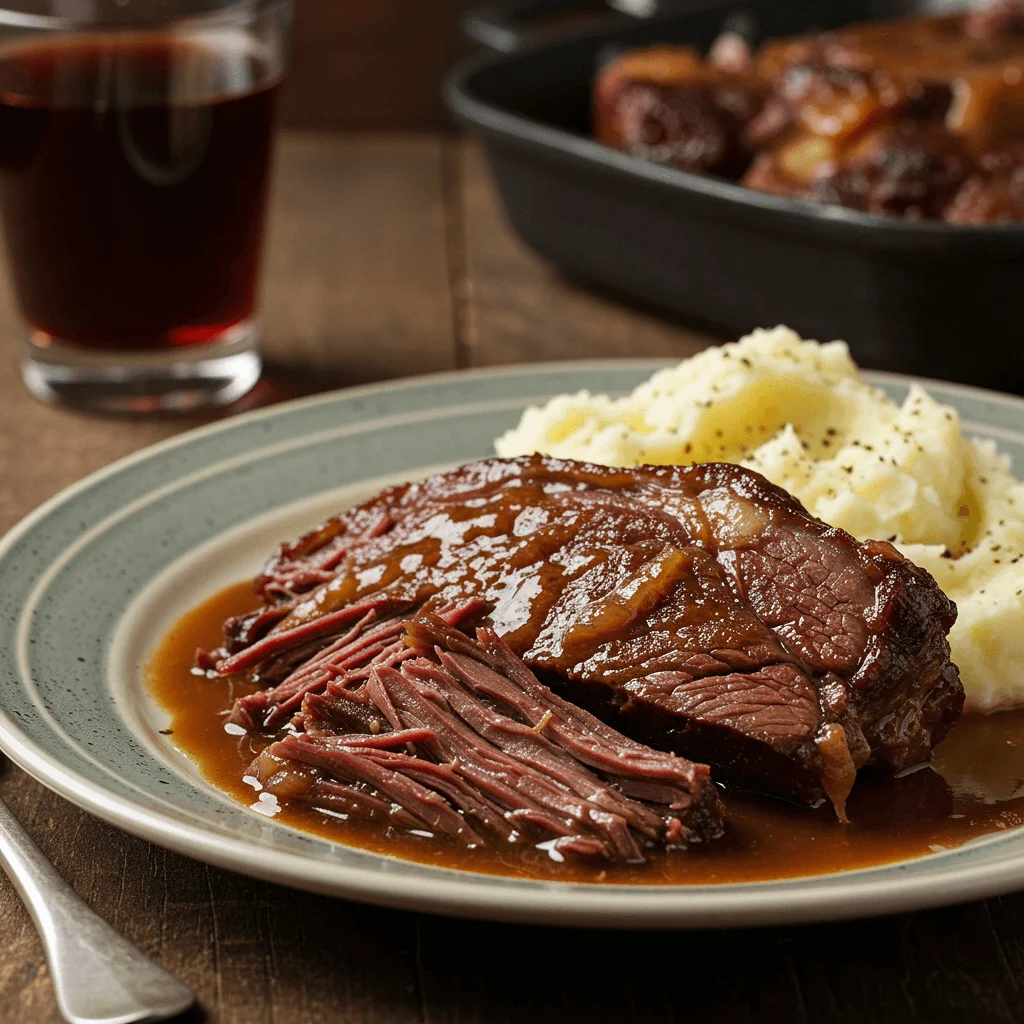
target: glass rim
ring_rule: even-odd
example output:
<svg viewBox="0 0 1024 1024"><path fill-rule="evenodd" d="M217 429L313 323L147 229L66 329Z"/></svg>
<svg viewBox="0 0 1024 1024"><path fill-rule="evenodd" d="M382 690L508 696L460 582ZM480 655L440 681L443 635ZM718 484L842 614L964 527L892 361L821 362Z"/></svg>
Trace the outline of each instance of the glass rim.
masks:
<svg viewBox="0 0 1024 1024"><path fill-rule="evenodd" d="M15 11L0 5L0 30L13 29L57 32L99 30L114 32L148 31L158 28L207 28L244 26L262 14L290 10L293 0L238 0L238 2L206 11L178 16L162 16L132 22L108 20L102 18L86 19Z"/></svg>

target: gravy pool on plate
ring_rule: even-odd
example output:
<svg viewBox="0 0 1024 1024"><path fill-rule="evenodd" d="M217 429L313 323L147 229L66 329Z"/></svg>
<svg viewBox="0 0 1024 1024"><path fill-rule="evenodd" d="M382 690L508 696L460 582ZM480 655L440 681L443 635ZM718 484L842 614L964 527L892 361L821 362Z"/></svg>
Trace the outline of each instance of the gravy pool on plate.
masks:
<svg viewBox="0 0 1024 1024"><path fill-rule="evenodd" d="M455 843L439 843L404 833L385 834L373 825L341 820L313 809L281 804L274 820L350 845L427 864L494 874L562 881L657 885L755 882L857 869L926 855L1024 825L1024 710L993 715L964 714L935 753L931 766L897 779L860 780L849 801L850 825L841 825L830 806L811 810L764 798L724 793L726 836L707 847L694 847L680 855L655 855L644 865L605 865L569 860L559 863L533 848L468 850ZM182 617L152 657L146 671L150 692L171 717L169 740L196 763L206 780L246 806L259 805L258 794L241 779L268 738L232 735L223 729L239 687L194 673L195 650L219 645L224 618L250 611L259 603L248 580L224 589Z"/></svg>

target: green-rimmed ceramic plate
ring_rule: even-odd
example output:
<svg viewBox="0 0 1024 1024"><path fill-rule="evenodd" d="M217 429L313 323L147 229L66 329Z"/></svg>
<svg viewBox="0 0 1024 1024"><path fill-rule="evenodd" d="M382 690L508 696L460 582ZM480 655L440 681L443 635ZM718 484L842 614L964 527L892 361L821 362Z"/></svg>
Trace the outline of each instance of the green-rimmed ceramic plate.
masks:
<svg viewBox="0 0 1024 1024"><path fill-rule="evenodd" d="M218 792L160 733L167 717L146 695L140 665L178 615L229 582L254 574L275 544L389 484L492 453L492 439L516 423L523 406L564 391L624 392L647 377L662 361L557 364L435 376L336 393L241 416L153 447L93 475L45 504L9 533L0 547L0 748L36 778L95 815L166 847L238 871L309 889L389 905L463 915L561 924L646 927L714 926L818 920L899 911L986 896L1024 887L1024 830L1002 833L954 850L883 867L779 882L708 886L637 887L528 881L435 868L354 849L269 821ZM994 439L1024 473L1024 400L943 383L926 382L934 397L959 409L969 434ZM900 400L911 381L906 378L872 374L872 380Z"/></svg>

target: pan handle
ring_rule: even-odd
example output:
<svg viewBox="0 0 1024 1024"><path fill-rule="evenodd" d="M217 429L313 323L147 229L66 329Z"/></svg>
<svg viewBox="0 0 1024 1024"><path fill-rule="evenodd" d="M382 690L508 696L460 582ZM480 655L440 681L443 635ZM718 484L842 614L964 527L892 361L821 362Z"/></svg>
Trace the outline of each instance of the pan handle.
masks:
<svg viewBox="0 0 1024 1024"><path fill-rule="evenodd" d="M665 0L517 0L517 2L487 3L471 9L462 20L462 33L473 42L499 52L510 53L518 51L534 42L559 35L575 33L649 17L665 8Z"/></svg>

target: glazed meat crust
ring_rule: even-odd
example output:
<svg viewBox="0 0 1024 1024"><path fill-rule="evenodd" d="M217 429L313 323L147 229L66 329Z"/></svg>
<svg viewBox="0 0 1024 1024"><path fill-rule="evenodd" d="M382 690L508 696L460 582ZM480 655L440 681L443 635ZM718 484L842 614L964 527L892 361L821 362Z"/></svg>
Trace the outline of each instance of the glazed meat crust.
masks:
<svg viewBox="0 0 1024 1024"><path fill-rule="evenodd" d="M686 48L655 48L633 58L628 56L612 65L598 83L595 102L598 137L608 145L689 171L739 177L750 163L753 153L745 139L746 128L760 111L767 90L761 82L749 76L725 72L703 63L697 52Z"/></svg>

